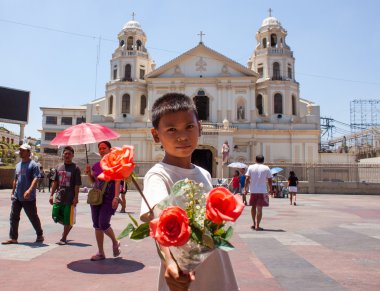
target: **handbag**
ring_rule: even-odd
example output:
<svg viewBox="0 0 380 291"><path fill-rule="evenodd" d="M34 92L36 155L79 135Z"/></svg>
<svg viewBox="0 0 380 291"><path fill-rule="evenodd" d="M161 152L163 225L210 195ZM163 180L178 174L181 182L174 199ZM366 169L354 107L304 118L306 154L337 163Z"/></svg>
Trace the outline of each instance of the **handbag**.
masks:
<svg viewBox="0 0 380 291"><path fill-rule="evenodd" d="M87 198L87 203L94 206L99 205L103 203L103 196L107 186L108 182L105 182L102 188L103 189L92 188L89 192Z"/></svg>

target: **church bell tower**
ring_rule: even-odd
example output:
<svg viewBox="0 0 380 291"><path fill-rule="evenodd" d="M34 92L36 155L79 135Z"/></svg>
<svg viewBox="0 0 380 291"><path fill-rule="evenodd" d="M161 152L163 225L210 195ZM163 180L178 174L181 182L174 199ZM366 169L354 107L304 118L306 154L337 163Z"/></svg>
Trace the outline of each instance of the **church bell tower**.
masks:
<svg viewBox="0 0 380 291"><path fill-rule="evenodd" d="M295 78L295 69L294 71L295 60L292 52L286 41L287 32L276 18L272 16L272 10L269 8L269 16L263 20L262 24L256 34L257 45L251 57L248 62L248 67L259 74L259 78L257 82L256 105L259 116L268 117L272 120L286 118L291 119L299 115L298 102L299 104L299 85Z"/></svg>

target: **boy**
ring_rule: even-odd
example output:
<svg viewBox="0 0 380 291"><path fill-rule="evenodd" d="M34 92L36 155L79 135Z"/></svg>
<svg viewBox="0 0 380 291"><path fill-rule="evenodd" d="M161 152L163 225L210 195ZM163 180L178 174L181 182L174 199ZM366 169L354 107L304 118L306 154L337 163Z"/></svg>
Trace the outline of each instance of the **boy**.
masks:
<svg viewBox="0 0 380 291"><path fill-rule="evenodd" d="M58 222L64 225L62 237L57 244L62 245L67 244L67 237L75 222L75 208L78 202L79 188L81 184L81 175L79 167L74 163L72 162L74 155L74 149L70 146L66 146L63 151L63 157L64 163L58 166L56 171L49 201L52 206L53 204L52 217L56 223ZM58 188L54 203L53 202L54 193Z"/></svg>
<svg viewBox="0 0 380 291"><path fill-rule="evenodd" d="M187 178L204 184L205 190L212 189L211 176L207 171L191 163L192 152L197 148L198 139L201 133L201 128L196 108L192 100L185 95L177 93L169 93L156 100L152 108L152 123L154 127L151 131L154 141L161 144L165 152L164 158L147 172L144 179L144 192L149 204L153 207L169 194L171 186L179 180ZM161 247L166 259L161 265L158 290L188 290L189 286L194 290L213 290L224 291L238 290L238 288L228 254L217 249L196 269L196 276L192 273L186 275L181 272L171 256L168 247ZM140 220L147 221L152 219L146 204L142 202Z"/></svg>

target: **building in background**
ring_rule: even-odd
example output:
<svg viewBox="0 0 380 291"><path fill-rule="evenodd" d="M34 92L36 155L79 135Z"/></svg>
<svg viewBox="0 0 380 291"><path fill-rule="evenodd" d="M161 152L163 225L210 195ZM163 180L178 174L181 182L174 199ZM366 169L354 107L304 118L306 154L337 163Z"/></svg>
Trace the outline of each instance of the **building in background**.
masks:
<svg viewBox="0 0 380 291"><path fill-rule="evenodd" d="M160 160L164 154L160 146L155 144L150 134L151 122L150 118L152 105L156 99L168 92L184 93L194 99L202 124L202 133L198 148L193 155L193 162L207 169L214 178L223 176L221 147L226 140L231 148L229 156L230 161L253 162L256 154L263 154L268 162L302 163L319 161L320 117L319 106L300 97L299 84L296 80L294 55L286 41L287 32L276 18L270 15L263 22L256 34L257 43L246 67L204 45L200 32L200 41L195 47L157 68L146 48L147 37L140 24L134 18L126 24L118 35L119 44L112 56L110 64L110 80L106 85L105 96L90 102L84 106L69 108L59 108L41 107L43 118L41 134L41 148L43 153L55 153L57 149L48 145L58 131L78 122L83 114L87 121L105 125L120 133L120 138L112 142L116 147L125 144L135 145L135 160L143 170L143 164ZM96 145L90 145L90 151L96 152ZM138 174L143 175L145 171L141 170Z"/></svg>

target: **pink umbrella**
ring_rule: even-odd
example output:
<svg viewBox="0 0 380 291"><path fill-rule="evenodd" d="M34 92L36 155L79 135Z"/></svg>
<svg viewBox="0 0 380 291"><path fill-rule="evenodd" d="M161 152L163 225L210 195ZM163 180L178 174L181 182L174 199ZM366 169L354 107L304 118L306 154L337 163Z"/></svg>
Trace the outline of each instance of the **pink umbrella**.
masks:
<svg viewBox="0 0 380 291"><path fill-rule="evenodd" d="M82 123L70 127L60 132L50 143L52 145L79 145L84 144L86 149L86 158L88 163L87 150L86 144L92 143L96 143L101 141L115 139L121 135L113 131L109 128L98 124L86 123Z"/></svg>

